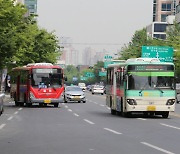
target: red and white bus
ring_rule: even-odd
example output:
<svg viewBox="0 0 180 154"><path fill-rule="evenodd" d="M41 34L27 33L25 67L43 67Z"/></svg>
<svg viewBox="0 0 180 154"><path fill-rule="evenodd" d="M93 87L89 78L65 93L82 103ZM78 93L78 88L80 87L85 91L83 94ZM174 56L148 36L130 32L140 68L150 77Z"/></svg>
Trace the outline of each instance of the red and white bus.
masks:
<svg viewBox="0 0 180 154"><path fill-rule="evenodd" d="M22 106L25 104L28 106L30 106L37 103L41 106L45 106L48 104L52 104L55 106L53 107L58 107L58 104L64 101L64 75L63 70L61 67L54 65L50 63L36 63L32 64L29 64L25 66L21 67L17 67L13 69L10 73L11 79L11 85L10 94L13 99L14 97L15 105L18 106L18 105Z"/></svg>

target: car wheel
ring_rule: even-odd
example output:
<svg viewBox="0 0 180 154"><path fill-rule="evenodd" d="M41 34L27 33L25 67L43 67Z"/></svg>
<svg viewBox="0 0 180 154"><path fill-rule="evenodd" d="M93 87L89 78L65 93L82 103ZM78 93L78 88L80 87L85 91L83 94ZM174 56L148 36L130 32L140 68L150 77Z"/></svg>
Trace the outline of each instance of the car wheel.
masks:
<svg viewBox="0 0 180 154"><path fill-rule="evenodd" d="M91 94L94 95L94 93Z"/></svg>
<svg viewBox="0 0 180 154"><path fill-rule="evenodd" d="M83 101L83 103L86 103L86 101Z"/></svg>

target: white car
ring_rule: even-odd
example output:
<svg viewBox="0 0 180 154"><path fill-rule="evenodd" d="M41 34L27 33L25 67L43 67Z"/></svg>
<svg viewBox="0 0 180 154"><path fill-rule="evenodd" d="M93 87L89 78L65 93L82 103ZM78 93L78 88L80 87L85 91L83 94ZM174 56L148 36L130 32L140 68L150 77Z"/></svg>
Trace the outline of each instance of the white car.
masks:
<svg viewBox="0 0 180 154"><path fill-rule="evenodd" d="M102 94L103 96L104 92L104 89L105 91L104 86L96 85L95 84L92 88L92 94L96 94L94 93L98 94Z"/></svg>
<svg viewBox="0 0 180 154"><path fill-rule="evenodd" d="M74 102L78 101L80 104L81 100L83 103L86 103L86 100L85 95L81 88L78 86L67 86L66 88L65 86L64 101L65 103L70 102Z"/></svg>
<svg viewBox="0 0 180 154"><path fill-rule="evenodd" d="M86 84L84 83L78 83L78 86L84 91L86 91Z"/></svg>

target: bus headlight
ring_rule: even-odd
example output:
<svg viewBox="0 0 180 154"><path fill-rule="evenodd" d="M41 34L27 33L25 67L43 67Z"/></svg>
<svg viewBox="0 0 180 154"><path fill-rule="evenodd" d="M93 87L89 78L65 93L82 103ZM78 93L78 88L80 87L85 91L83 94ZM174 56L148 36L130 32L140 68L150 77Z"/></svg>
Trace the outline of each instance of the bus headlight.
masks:
<svg viewBox="0 0 180 154"><path fill-rule="evenodd" d="M175 99L168 99L166 105L173 105L175 103Z"/></svg>
<svg viewBox="0 0 180 154"><path fill-rule="evenodd" d="M127 103L130 105L137 105L136 101L133 99L127 99Z"/></svg>
<svg viewBox="0 0 180 154"><path fill-rule="evenodd" d="M32 98L30 99L35 98L33 93L31 91L30 94L30 98Z"/></svg>

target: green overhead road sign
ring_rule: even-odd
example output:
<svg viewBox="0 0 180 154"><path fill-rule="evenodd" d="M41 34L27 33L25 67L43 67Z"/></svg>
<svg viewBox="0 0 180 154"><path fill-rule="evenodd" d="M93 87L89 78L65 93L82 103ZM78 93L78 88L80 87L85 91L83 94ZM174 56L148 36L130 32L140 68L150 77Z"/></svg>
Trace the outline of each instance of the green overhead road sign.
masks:
<svg viewBox="0 0 180 154"><path fill-rule="evenodd" d="M89 78L95 77L95 74L92 72L86 72L85 75L85 77L91 77Z"/></svg>
<svg viewBox="0 0 180 154"><path fill-rule="evenodd" d="M107 72L105 70L104 72L100 71L99 72L99 76L106 76Z"/></svg>
<svg viewBox="0 0 180 154"><path fill-rule="evenodd" d="M172 47L164 46L142 46L142 53L141 57L144 58L160 58L158 59L162 62L173 62L173 49Z"/></svg>

